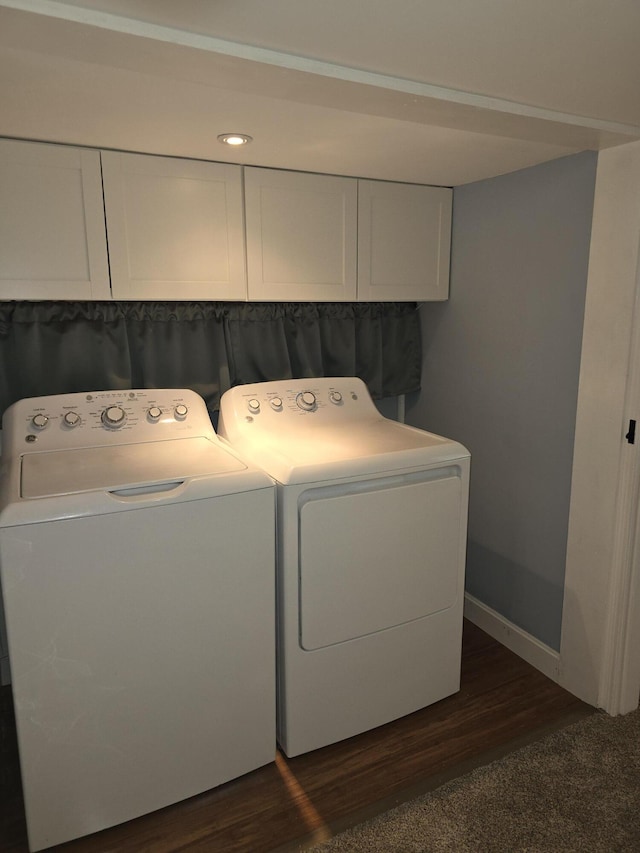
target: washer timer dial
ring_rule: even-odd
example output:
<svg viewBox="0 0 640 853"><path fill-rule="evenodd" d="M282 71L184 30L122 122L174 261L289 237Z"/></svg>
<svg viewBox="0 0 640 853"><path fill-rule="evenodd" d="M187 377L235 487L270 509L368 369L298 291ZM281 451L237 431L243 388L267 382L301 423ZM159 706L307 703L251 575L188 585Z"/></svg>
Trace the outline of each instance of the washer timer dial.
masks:
<svg viewBox="0 0 640 853"><path fill-rule="evenodd" d="M117 429L123 426L126 421L126 413L122 407L116 405L114 406L110 406L103 411L101 418L104 425L111 429Z"/></svg>
<svg viewBox="0 0 640 853"><path fill-rule="evenodd" d="M316 406L316 395L309 391L305 391L298 394L296 398L296 402L298 407L306 411L312 411Z"/></svg>

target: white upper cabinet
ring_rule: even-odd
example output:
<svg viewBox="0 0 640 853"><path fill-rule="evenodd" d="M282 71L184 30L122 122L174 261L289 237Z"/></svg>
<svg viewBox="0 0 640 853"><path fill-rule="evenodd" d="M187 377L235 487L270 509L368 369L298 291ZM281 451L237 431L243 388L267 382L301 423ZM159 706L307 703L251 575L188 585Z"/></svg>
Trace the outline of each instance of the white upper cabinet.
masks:
<svg viewBox="0 0 640 853"><path fill-rule="evenodd" d="M73 299L86 300L110 299L110 292L99 152L63 146L0 140L0 299L39 300Z"/></svg>
<svg viewBox="0 0 640 853"><path fill-rule="evenodd" d="M360 180L358 214L358 299L362 301L419 301L444 300L448 298L451 231L452 189L416 185Z"/></svg>
<svg viewBox="0 0 640 853"><path fill-rule="evenodd" d="M452 196L450 189L201 161L0 139L0 299L303 301L428 301L448 299Z"/></svg>
<svg viewBox="0 0 640 853"><path fill-rule="evenodd" d="M236 165L113 152L102 152L104 191L113 299L196 300L246 300L242 195L242 169Z"/></svg>
<svg viewBox="0 0 640 853"><path fill-rule="evenodd" d="M357 179L247 167L245 171L245 192L247 243L248 297L250 301L268 300L281 301L351 301L357 299Z"/></svg>
<svg viewBox="0 0 640 853"><path fill-rule="evenodd" d="M245 171L248 283L248 300L315 301L416 301L443 300L448 299L452 196L451 189L246 167Z"/></svg>

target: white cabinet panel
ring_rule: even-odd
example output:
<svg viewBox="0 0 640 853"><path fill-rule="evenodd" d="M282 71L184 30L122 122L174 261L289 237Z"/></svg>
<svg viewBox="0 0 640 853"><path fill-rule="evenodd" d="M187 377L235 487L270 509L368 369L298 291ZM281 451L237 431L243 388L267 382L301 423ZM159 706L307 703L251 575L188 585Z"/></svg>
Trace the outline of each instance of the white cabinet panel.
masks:
<svg viewBox="0 0 640 853"><path fill-rule="evenodd" d="M246 300L241 166L235 165L112 152L102 152L105 203L113 295L115 299L202 300Z"/></svg>
<svg viewBox="0 0 640 853"><path fill-rule="evenodd" d="M313 301L348 301L356 299L357 228L357 180L349 178L255 168L245 168L245 191L247 242L248 300Z"/></svg>
<svg viewBox="0 0 640 853"><path fill-rule="evenodd" d="M443 300L448 299L451 227L452 193L451 189L416 185L359 180L358 233L358 299L362 301Z"/></svg>
<svg viewBox="0 0 640 853"><path fill-rule="evenodd" d="M0 140L0 299L109 299L110 293L99 152L66 146Z"/></svg>

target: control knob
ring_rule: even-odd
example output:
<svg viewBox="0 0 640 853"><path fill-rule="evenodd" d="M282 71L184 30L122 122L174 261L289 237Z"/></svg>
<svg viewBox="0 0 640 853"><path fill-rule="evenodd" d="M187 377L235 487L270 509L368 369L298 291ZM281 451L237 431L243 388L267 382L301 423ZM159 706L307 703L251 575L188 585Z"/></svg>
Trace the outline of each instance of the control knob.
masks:
<svg viewBox="0 0 640 853"><path fill-rule="evenodd" d="M48 416L41 413L34 415L31 421L32 426L37 429L40 430L44 429L47 425L49 420Z"/></svg>
<svg viewBox="0 0 640 853"><path fill-rule="evenodd" d="M174 409L174 415L177 420L183 420L187 417L188 409L186 405L182 404L177 404Z"/></svg>
<svg viewBox="0 0 640 853"><path fill-rule="evenodd" d="M343 399L342 394L338 391L334 390L330 392L329 397L331 402L337 405L341 404Z"/></svg>
<svg viewBox="0 0 640 853"><path fill-rule="evenodd" d="M298 394L296 398L296 402L298 407L306 411L311 411L315 408L316 404L316 395L309 391L305 391Z"/></svg>
<svg viewBox="0 0 640 853"><path fill-rule="evenodd" d="M153 406L148 409L147 415L148 419L152 422L157 422L161 418L162 414L162 410L157 406Z"/></svg>
<svg viewBox="0 0 640 853"><path fill-rule="evenodd" d="M126 413L122 407L115 404L114 406L110 406L103 411L101 418L104 425L111 429L117 429L123 426L126 420Z"/></svg>
<svg viewBox="0 0 640 853"><path fill-rule="evenodd" d="M260 410L260 402L257 398L252 398L248 400L248 406L249 410L253 413L258 413Z"/></svg>
<svg viewBox="0 0 640 853"><path fill-rule="evenodd" d="M73 428L77 426L81 421L81 417L76 411L70 411L65 413L63 420L64 425L69 428Z"/></svg>
<svg viewBox="0 0 640 853"><path fill-rule="evenodd" d="M283 406L283 400L279 397L272 397L270 400L270 405L272 409L276 411L280 411Z"/></svg>

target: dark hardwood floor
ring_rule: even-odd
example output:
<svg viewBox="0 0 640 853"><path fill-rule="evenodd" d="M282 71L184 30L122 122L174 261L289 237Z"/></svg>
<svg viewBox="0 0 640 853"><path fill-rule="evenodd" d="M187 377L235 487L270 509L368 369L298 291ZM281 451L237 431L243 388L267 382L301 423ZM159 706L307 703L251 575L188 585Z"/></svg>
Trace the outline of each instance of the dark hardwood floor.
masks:
<svg viewBox="0 0 640 853"><path fill-rule="evenodd" d="M278 753L276 762L202 795L128 823L55 848L60 853L126 853L186 851L208 851L212 853L266 853L296 851L419 794L593 711L471 624L465 623L463 651L461 692L430 707L368 733L291 760ZM0 697L2 771L0 777L0 850L4 853L23 853L27 846L9 688L3 688Z"/></svg>

